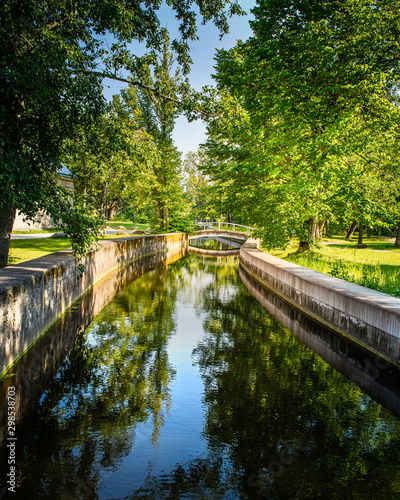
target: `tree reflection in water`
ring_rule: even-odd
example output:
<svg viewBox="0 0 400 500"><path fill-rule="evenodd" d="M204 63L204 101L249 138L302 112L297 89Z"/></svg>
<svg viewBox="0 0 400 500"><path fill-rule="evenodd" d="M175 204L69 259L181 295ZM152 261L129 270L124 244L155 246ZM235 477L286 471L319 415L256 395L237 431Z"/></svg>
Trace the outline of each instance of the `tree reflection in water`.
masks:
<svg viewBox="0 0 400 500"><path fill-rule="evenodd" d="M99 314L64 363L34 412L18 430L18 489L13 498L38 498L215 499L396 498L400 491L400 422L302 344L258 303L241 284L235 259L207 259L191 254L172 265L151 272L133 282Z"/></svg>
<svg viewBox="0 0 400 500"><path fill-rule="evenodd" d="M203 299L198 307L206 317L204 324L207 334L193 351L204 381L207 413L204 433L212 449L219 449L225 455L235 471L242 471L242 491L250 498L364 498L397 498L400 491L400 424L390 413L372 400L298 340L246 293L227 293L226 287L221 286L222 280L216 279L215 283L204 288Z"/></svg>

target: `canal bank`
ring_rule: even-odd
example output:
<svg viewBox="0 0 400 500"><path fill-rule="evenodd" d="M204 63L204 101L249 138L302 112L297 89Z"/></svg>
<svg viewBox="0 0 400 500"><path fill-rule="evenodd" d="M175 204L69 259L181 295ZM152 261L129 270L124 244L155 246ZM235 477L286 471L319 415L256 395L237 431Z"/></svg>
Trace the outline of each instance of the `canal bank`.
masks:
<svg viewBox="0 0 400 500"><path fill-rule="evenodd" d="M257 241L249 239L240 249L240 264L251 277L272 291L291 305L305 314L366 347L373 352L398 366L400 365L400 299L383 293L308 269L265 253L257 249Z"/></svg>
<svg viewBox="0 0 400 500"><path fill-rule="evenodd" d="M170 250L175 250L184 254L188 245L188 237L183 232L163 235L151 235L121 238L110 240L100 241L97 249L90 253L84 260L85 271L79 280L76 260L70 250L65 250L0 270L0 325L1 329L0 346L0 375L28 350L59 316L65 312L78 298L100 280L116 269L122 269L131 263L144 257L164 253Z"/></svg>

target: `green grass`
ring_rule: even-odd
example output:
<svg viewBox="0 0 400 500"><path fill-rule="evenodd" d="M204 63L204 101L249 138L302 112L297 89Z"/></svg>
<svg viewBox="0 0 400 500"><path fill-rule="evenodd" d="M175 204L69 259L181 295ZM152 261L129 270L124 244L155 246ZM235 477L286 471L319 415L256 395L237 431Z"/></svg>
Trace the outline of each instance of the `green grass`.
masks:
<svg viewBox="0 0 400 500"><path fill-rule="evenodd" d="M54 228L52 229L33 230L15 231L13 231L13 234L37 234L54 233L62 230L59 228Z"/></svg>
<svg viewBox="0 0 400 500"><path fill-rule="evenodd" d="M365 239L366 249L359 249L354 241L340 241L337 237L323 240L309 252L297 252L298 242L294 241L287 250L274 250L269 253L278 257L308 268L380 291L400 297L400 250L395 248L385 240L374 238Z"/></svg>
<svg viewBox="0 0 400 500"><path fill-rule="evenodd" d="M46 238L42 239L19 239L11 240L9 256L8 261L8 265L14 265L26 261L38 258L51 253L66 249L71 247L70 239L66 238Z"/></svg>
<svg viewBox="0 0 400 500"><path fill-rule="evenodd" d="M149 224L143 224L124 221L125 220L112 219L111 221L107 222L107 226L111 228L112 229L116 229L120 226L124 226L126 230L132 230L134 227L140 230L146 231L149 227Z"/></svg>

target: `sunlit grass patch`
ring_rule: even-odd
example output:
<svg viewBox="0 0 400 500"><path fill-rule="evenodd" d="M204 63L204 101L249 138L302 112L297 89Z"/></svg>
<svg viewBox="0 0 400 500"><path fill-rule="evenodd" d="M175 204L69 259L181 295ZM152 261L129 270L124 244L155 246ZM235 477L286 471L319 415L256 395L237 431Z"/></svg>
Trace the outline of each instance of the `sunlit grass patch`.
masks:
<svg viewBox="0 0 400 500"><path fill-rule="evenodd" d="M15 239L11 240L8 261L8 265L14 265L26 261L38 258L51 253L66 249L71 247L71 242L69 238L44 238L42 239Z"/></svg>
<svg viewBox="0 0 400 500"><path fill-rule="evenodd" d="M149 224L145 224L129 222L123 220L113 219L111 221L107 222L107 224L106 225L112 229L117 229L120 227L118 226L122 226L127 230L131 230L134 228L140 230L146 231L149 227Z"/></svg>

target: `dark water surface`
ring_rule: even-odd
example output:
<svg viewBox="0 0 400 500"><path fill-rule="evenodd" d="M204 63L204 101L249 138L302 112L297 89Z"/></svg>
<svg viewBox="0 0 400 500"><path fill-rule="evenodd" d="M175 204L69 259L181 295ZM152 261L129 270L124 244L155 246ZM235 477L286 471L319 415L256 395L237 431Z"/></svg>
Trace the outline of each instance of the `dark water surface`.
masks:
<svg viewBox="0 0 400 500"><path fill-rule="evenodd" d="M26 415L17 428L17 491L9 498L26 499L291 499L394 499L400 496L400 422L395 416L400 379L397 372L381 362L365 356L322 333L318 341L302 338L304 342L318 346L336 345L336 350L330 354L334 365L351 378L364 370L368 377L368 393L374 395L373 383L380 384L376 392L386 391L393 400L392 411L383 407L304 344L264 309L245 287L239 275L238 260L233 257L210 259L190 254L172 264L154 269L134 280L104 308L71 346L72 350L49 380L39 402L24 410ZM6 499L7 449L3 447L0 482ZM296 314L286 313L300 330L299 336L322 328L305 326ZM31 382L33 388L38 372L33 371ZM344 368L338 358L345 359L350 368ZM17 383L11 378L3 387Z"/></svg>

